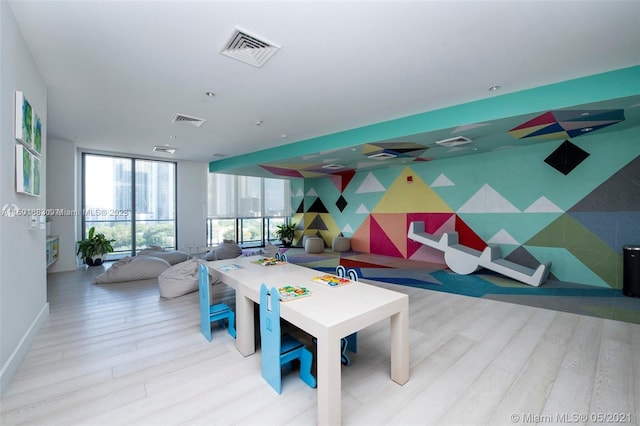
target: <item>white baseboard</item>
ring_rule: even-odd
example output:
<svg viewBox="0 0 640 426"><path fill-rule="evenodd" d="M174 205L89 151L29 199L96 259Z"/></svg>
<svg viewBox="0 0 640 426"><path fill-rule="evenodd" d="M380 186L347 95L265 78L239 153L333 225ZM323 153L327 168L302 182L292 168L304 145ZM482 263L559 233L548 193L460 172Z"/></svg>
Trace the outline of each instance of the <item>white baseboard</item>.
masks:
<svg viewBox="0 0 640 426"><path fill-rule="evenodd" d="M0 396L2 396L8 388L10 383L25 357L31 346L33 340L38 333L43 324L49 316L49 303L45 303L41 310L25 334L5 365L2 366L2 370L0 372Z"/></svg>

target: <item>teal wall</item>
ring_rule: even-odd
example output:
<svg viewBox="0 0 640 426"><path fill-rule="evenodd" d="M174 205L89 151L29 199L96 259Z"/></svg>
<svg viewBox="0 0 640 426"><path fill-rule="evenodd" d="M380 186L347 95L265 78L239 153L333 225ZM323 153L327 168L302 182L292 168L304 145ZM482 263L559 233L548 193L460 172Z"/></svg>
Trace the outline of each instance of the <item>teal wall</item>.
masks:
<svg viewBox="0 0 640 426"><path fill-rule="evenodd" d="M430 233L459 230L462 243L479 248L489 243L500 245L503 257L530 266L545 261L552 261L551 278L601 287L622 288L622 246L629 244L640 244L640 136L637 128L616 131L613 125L609 131L576 137L570 141L591 155L566 176L543 161L564 141L554 141L525 147L372 171L356 173L342 192L331 178L293 180L292 201L296 220L304 224L304 233L320 233L327 243L340 232L352 238L352 246L359 251L430 261L437 259L437 254L429 253L405 237L411 220L423 220L432 225ZM338 208L340 196L346 205Z"/></svg>

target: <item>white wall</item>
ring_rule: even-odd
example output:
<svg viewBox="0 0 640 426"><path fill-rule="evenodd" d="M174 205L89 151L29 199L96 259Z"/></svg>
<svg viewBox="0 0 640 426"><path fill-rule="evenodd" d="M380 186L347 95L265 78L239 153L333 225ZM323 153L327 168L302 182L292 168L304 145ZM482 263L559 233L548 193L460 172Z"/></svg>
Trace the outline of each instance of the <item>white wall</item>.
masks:
<svg viewBox="0 0 640 426"><path fill-rule="evenodd" d="M48 140L47 161L49 165L47 172L47 192L46 203L47 209L52 209L76 212L80 210L77 204L77 165L76 161L77 151L76 145L72 142L59 140ZM76 247L76 231L80 218L69 215L57 214L52 217L50 222L51 234L59 236L59 256L57 261L49 267L48 272L56 272L74 270L77 266L75 251Z"/></svg>
<svg viewBox="0 0 640 426"><path fill-rule="evenodd" d="M45 83L23 39L10 6L4 1L0 1L0 177L0 207L11 203L22 209L44 209L46 194L46 165L47 92ZM45 245L45 230L29 230L28 218L24 216L0 217L0 393L4 393L27 352L32 340L48 316L49 308L47 301ZM15 90L22 90L43 124L43 146L41 180L42 196L35 197L15 193L15 146L17 142L14 137Z"/></svg>
<svg viewBox="0 0 640 426"><path fill-rule="evenodd" d="M206 241L207 193L207 183L208 163L202 163L182 161L178 163L177 170L177 189L178 249L182 249L186 245L204 245Z"/></svg>

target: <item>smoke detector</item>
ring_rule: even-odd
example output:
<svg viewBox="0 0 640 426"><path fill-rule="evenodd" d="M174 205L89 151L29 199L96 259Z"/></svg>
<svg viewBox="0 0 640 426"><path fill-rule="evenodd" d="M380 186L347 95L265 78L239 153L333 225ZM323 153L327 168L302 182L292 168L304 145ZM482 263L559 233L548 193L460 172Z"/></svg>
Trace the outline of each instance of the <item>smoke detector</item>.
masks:
<svg viewBox="0 0 640 426"><path fill-rule="evenodd" d="M262 67L280 48L280 46L265 40L247 31L236 28L223 49L220 53L224 55L251 65L257 67Z"/></svg>
<svg viewBox="0 0 640 426"><path fill-rule="evenodd" d="M204 119L199 118L186 115L182 114L177 114L172 121L173 123L177 123L184 124L199 128L200 127L204 124L206 120Z"/></svg>
<svg viewBox="0 0 640 426"><path fill-rule="evenodd" d="M465 144L471 143L473 141L470 139L462 136L458 136L456 137L455 137L435 142L436 144L447 147L452 147Z"/></svg>

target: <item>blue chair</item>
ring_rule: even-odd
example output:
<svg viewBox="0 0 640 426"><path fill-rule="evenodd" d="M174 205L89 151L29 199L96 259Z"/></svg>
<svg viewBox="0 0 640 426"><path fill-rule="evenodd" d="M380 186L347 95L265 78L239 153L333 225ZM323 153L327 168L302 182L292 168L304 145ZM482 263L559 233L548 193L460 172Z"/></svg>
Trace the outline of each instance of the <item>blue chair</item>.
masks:
<svg viewBox="0 0 640 426"><path fill-rule="evenodd" d="M261 358L262 374L265 380L280 394L282 390L282 366L289 367L292 361L296 359L300 359L300 378L312 388L316 388L316 380L311 371L313 355L304 345L294 338L287 334L281 336L280 315L280 303L278 289L274 287L270 290L262 283L260 293L260 324L261 346Z"/></svg>
<svg viewBox="0 0 640 426"><path fill-rule="evenodd" d="M209 342L212 340L212 335L211 324L217 321L224 327L224 320L226 319L228 323L228 332L232 337L236 338L235 321L235 314L231 308L226 304L222 303L218 304L210 305L210 290L208 268L205 264L199 264L199 274L198 278L199 284L199 296L200 314L201 332Z"/></svg>
<svg viewBox="0 0 640 426"><path fill-rule="evenodd" d="M350 358L347 353L347 349L352 352L357 353L357 332L346 337L341 339L341 360L342 364L346 365L350 365ZM351 269L347 270L343 265L338 265L336 268L336 274L340 277L344 278L345 277L353 281L358 281L358 274L355 269Z"/></svg>

